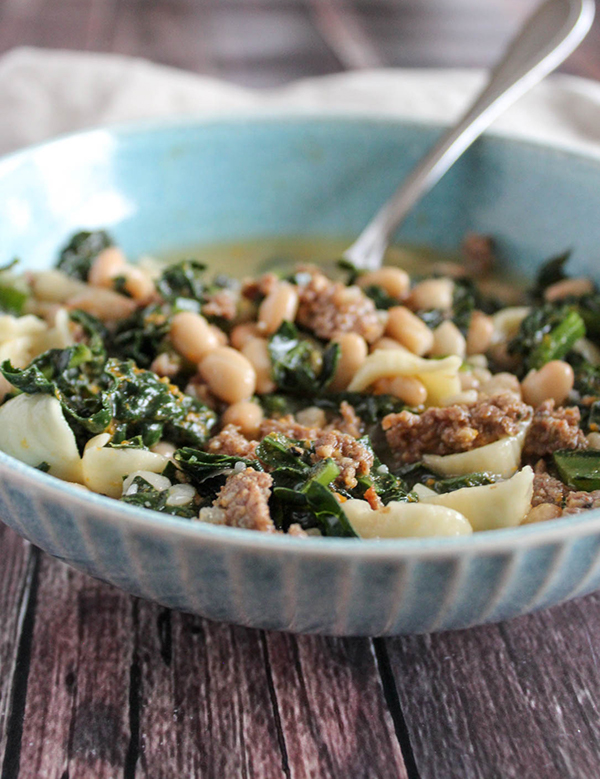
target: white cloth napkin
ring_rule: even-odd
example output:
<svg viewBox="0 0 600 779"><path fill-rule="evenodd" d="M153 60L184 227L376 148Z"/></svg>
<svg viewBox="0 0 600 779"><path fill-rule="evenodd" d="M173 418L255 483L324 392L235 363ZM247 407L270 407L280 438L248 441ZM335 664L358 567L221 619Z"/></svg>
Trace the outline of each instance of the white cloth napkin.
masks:
<svg viewBox="0 0 600 779"><path fill-rule="evenodd" d="M18 48L0 58L0 154L71 130L144 118L179 115L210 116L243 112L267 112L379 114L428 120L452 121L481 86L486 75L480 70L387 70L363 71L303 80L275 90L251 90L213 79L154 64L143 60L114 55ZM494 124L494 132L514 135L600 155L600 83L558 74L540 85L520 101Z"/></svg>

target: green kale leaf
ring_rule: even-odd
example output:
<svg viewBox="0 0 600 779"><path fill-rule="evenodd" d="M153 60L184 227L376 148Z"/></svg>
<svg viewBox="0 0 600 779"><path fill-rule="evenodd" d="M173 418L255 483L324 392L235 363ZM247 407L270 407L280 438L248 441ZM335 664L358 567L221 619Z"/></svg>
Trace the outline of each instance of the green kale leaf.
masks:
<svg viewBox="0 0 600 779"><path fill-rule="evenodd" d="M111 354L122 359L132 359L140 368L149 368L152 362L162 349L170 329L173 312L172 306L165 304L152 304L142 309L139 309L126 319L119 322L115 331L110 340L110 350Z"/></svg>
<svg viewBox="0 0 600 779"><path fill-rule="evenodd" d="M577 340L585 336L586 331L584 321L575 308L570 305L561 305L545 304L533 309L521 323L519 332L508 344L509 353L521 357L520 373L524 376L531 368L538 369L548 362L565 357Z"/></svg>
<svg viewBox="0 0 600 779"><path fill-rule="evenodd" d="M141 476L136 476L127 491L120 500L131 505L137 506L188 519L196 518L198 510L193 500L188 503L181 506L168 506L169 490L160 491L155 488Z"/></svg>
<svg viewBox="0 0 600 779"><path fill-rule="evenodd" d="M105 231L83 231L74 235L60 253L57 264L57 268L66 274L76 279L83 281L87 280L92 263L99 253L113 244L112 240Z"/></svg>
<svg viewBox="0 0 600 779"><path fill-rule="evenodd" d="M207 266L191 258L168 266L164 269L156 285L158 291L165 301L173 303L179 298L189 298L202 303L205 286L202 278Z"/></svg>
<svg viewBox="0 0 600 779"><path fill-rule="evenodd" d="M280 390L294 394L311 397L322 393L333 379L340 353L339 345L334 343L327 347L323 352L309 340L301 337L296 327L289 322L283 322L279 329L271 337L269 344L269 353L271 361L273 379Z"/></svg>

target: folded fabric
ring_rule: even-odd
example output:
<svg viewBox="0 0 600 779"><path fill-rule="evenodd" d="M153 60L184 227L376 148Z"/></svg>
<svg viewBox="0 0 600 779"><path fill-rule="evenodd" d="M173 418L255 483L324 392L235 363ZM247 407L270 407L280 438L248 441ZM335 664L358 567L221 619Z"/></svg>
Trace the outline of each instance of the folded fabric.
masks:
<svg viewBox="0 0 600 779"><path fill-rule="evenodd" d="M145 118L184 115L210 116L246 112L340 113L381 115L447 122L455 118L484 82L485 72L472 70L427 70L419 69L360 71L299 81L275 90L251 90L210 78L154 64L143 60L114 55L20 48L0 57L0 154L75 129ZM555 75L536 88L495 123L493 131L546 142L573 149L600 153L600 83L563 75Z"/></svg>

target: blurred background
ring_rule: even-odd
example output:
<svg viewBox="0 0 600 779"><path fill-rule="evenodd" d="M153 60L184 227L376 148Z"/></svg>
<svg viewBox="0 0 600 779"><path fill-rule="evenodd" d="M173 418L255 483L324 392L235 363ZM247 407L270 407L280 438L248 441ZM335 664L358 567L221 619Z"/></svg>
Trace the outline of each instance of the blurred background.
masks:
<svg viewBox="0 0 600 779"><path fill-rule="evenodd" d="M249 86L274 86L296 78L333 73L354 68L391 67L487 66L496 60L510 35L539 0L0 0L0 52L22 45L113 52L148 58L157 62L224 78ZM568 72L600 79L600 23L597 19L594 29L583 45L562 69Z"/></svg>

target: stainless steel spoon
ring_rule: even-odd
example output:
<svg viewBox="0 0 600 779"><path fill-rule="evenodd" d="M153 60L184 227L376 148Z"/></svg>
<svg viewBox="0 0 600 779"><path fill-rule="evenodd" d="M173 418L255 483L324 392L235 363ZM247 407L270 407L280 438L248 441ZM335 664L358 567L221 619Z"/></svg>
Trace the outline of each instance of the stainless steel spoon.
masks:
<svg viewBox="0 0 600 779"><path fill-rule="evenodd" d="M487 84L457 124L444 133L438 142L409 175L396 192L374 217L357 239L344 253L344 257L360 269L374 269L380 267L386 250L397 228L420 198L433 187L462 154L501 113L563 62L576 48L590 29L595 13L595 0L546 0L525 23L492 73Z"/></svg>

